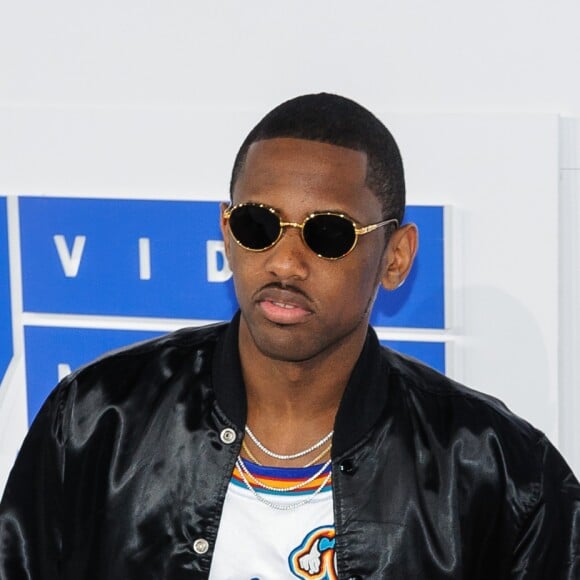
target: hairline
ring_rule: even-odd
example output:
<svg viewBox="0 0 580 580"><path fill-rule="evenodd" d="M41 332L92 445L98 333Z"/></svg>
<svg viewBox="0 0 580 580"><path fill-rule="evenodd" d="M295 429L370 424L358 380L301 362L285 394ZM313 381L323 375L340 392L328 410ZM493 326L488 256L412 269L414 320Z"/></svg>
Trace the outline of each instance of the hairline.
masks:
<svg viewBox="0 0 580 580"><path fill-rule="evenodd" d="M245 167L248 154L251 147L256 144L264 141L268 141L276 139L290 139L315 143L321 143L332 146L363 154L365 161L365 185L380 203L383 208L383 195L369 184L369 175L371 171L371 165L368 152L361 148L357 148L344 145L338 145L327 140L311 139L304 137L300 137L279 135L270 137L260 137L248 143L244 143L242 148L244 153L240 156L237 156L230 186L230 201L233 202L234 189Z"/></svg>

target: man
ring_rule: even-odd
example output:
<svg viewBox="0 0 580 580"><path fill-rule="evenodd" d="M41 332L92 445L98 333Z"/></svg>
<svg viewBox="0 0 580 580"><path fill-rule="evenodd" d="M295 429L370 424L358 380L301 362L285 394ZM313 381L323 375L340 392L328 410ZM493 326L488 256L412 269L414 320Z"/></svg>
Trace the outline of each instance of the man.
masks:
<svg viewBox="0 0 580 580"><path fill-rule="evenodd" d="M368 111L341 96L323 94L298 97L277 107L253 129L238 152L231 180L231 203L222 207L221 226L241 312L230 323L182 331L108 355L67 377L51 395L31 429L11 475L0 510L0 579L89 580L345 578L437 579L580 579L580 486L556 450L544 436L497 401L456 384L423 365L381 347L367 322L378 287L393 290L406 280L418 244L415 226L402 224L404 205L403 169L398 149L388 130Z"/></svg>

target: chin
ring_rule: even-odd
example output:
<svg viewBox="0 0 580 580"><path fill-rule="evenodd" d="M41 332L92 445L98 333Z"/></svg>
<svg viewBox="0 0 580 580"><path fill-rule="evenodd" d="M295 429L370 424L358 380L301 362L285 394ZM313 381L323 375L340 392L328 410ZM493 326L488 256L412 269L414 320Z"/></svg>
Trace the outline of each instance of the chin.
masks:
<svg viewBox="0 0 580 580"><path fill-rule="evenodd" d="M278 325L258 319L246 318L244 321L247 332L246 338L251 340L258 351L264 356L276 361L300 363L310 361L318 357L330 354L353 340L358 343L361 335L363 341L366 334L367 319L363 316L349 322L343 321L339 326L325 325L320 326L304 325Z"/></svg>
<svg viewBox="0 0 580 580"><path fill-rule="evenodd" d="M325 333L315 333L311 331L306 333L266 332L253 334L252 337L255 345L262 354L270 359L285 362L301 363L310 361L320 356L329 355L339 347L352 333L342 334L332 337Z"/></svg>
<svg viewBox="0 0 580 580"><path fill-rule="evenodd" d="M293 362L297 363L307 361L313 358L325 348L319 349L306 345L301 341L296 340L280 342L264 339L255 341L256 346L263 355L273 360L284 362Z"/></svg>

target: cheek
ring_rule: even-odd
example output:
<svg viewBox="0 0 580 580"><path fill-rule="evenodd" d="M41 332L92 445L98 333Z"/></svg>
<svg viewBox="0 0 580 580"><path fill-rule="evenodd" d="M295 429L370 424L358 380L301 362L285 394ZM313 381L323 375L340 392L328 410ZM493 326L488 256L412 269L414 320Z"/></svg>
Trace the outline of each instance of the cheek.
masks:
<svg viewBox="0 0 580 580"><path fill-rule="evenodd" d="M376 260L365 258L358 258L347 264L332 264L340 268L339 272L319 269L316 275L315 285L327 286L334 301L343 305L345 309L351 310L358 305L365 308L369 299L373 296L380 277Z"/></svg>
<svg viewBox="0 0 580 580"><path fill-rule="evenodd" d="M233 272L237 275L239 271L244 269L244 255L248 252L242 249L244 248L240 248L238 244L230 240L229 243L226 243L226 254L230 268Z"/></svg>
<svg viewBox="0 0 580 580"><path fill-rule="evenodd" d="M356 261L352 269L351 277L354 285L355 283L360 288L374 288L378 283L381 277L382 254L376 253L362 253L357 256Z"/></svg>
<svg viewBox="0 0 580 580"><path fill-rule="evenodd" d="M247 294L256 290L257 287L264 278L264 267L257 254L253 254L241 248L235 244L231 244L228 259L229 266L233 274L233 279L234 285L238 294Z"/></svg>

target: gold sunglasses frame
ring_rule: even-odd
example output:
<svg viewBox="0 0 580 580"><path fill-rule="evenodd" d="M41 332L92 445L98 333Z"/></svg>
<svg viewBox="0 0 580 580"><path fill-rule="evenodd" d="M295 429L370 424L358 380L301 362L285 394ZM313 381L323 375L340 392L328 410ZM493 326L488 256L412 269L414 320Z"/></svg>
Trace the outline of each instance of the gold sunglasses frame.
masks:
<svg viewBox="0 0 580 580"><path fill-rule="evenodd" d="M285 228L292 227L300 229L300 234L304 245L319 258L332 261L341 259L347 256L353 251L357 244L359 236L364 235L392 223L397 224L395 229L399 227L399 221L395 218L393 218L365 226L360 226L351 218L347 215L341 213L328 211L316 212L309 214L302 223L283 221L277 211L273 208L264 204L248 202L229 206L224 210L223 215L229 226L229 220L233 211L238 208L247 206L263 208L267 210L277 218L279 222L279 233L277 237L271 244L264 248L258 249L250 248L241 243L229 228L233 239L238 245L248 251L255 252L262 252L272 248L278 243L284 234ZM338 217L344 219L352 224L355 235L353 243L347 253L337 257L329 257L319 254L309 246L304 237L304 228L308 221L319 215L328 215Z"/></svg>

